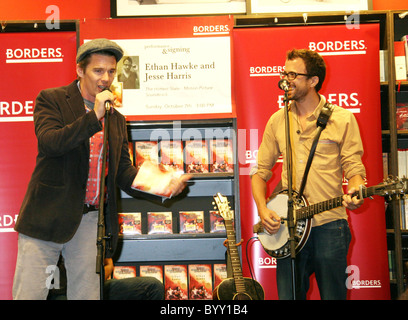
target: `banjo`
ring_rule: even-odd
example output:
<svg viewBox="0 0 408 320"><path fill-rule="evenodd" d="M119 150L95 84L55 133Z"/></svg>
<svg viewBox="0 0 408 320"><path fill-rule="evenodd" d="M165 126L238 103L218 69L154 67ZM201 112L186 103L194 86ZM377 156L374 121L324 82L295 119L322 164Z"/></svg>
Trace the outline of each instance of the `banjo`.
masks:
<svg viewBox="0 0 408 320"><path fill-rule="evenodd" d="M267 206L269 209L280 213L282 224L276 234L271 234L264 230L261 221L254 225L253 230L257 235L265 251L270 255L278 259L290 256L289 230L287 221L288 205L288 196L287 189L283 191L273 194L267 199ZM294 208L293 217L295 225L294 232L294 237L296 252L297 255L304 246L309 236L311 229L311 218L316 214L335 208L342 206L343 196L341 196L325 201L310 205L304 197L301 198L294 196ZM407 193L407 178L401 179L389 179L380 184L370 187L361 186L359 191L354 192L351 196L359 196L360 199L374 196L375 195L384 196L399 195Z"/></svg>

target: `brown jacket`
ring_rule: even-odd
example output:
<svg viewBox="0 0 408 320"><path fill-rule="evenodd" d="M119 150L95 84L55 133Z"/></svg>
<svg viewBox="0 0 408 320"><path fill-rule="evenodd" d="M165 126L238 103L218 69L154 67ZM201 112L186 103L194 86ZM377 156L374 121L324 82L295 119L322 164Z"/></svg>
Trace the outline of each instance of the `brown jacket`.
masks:
<svg viewBox="0 0 408 320"><path fill-rule="evenodd" d="M16 223L15 230L21 233L35 238L58 243L65 243L73 237L80 223L82 217L89 167L89 138L102 129L102 125L93 111L86 113L83 99L77 86L77 80L66 86L41 91L37 98L34 113L35 132L38 140L38 153L34 170ZM132 164L129 156L126 124L125 117L115 110L110 116L109 135L109 160L108 177L106 181L108 193L108 203L106 209L106 230L113 235L112 252L107 252L107 256L111 256L116 246L118 231L118 222L116 204L116 185L131 195L139 194L130 188L132 182L136 174L136 169Z"/></svg>

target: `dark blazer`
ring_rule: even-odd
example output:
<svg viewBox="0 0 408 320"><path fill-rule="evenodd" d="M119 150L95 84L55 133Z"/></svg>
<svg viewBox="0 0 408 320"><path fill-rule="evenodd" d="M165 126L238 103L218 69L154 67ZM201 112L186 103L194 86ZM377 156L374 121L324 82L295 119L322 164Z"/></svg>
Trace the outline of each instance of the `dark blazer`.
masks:
<svg viewBox="0 0 408 320"><path fill-rule="evenodd" d="M34 170L15 226L15 230L31 237L58 243L65 243L73 237L81 221L83 210L89 167L89 138L102 129L101 123L97 118L94 110L86 113L83 99L77 85L77 80L66 86L41 91L36 100L34 115L35 132L38 142L38 153ZM130 187L136 173L136 169L130 161L125 117L115 110L110 116L109 134L109 156L108 177L106 181L108 193L108 203L106 209L106 230L113 235L112 252L107 252L107 257L111 256L117 244L118 226L116 203L117 198L116 185L131 195L139 194Z"/></svg>

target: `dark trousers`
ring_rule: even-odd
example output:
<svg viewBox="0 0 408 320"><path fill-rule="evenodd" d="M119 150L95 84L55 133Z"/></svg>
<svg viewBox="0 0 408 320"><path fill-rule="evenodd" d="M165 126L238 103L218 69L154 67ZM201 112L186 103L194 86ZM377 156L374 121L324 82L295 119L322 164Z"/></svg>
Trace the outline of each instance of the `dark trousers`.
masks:
<svg viewBox="0 0 408 320"><path fill-rule="evenodd" d="M153 277L132 277L134 278L116 279L112 279L105 281L104 286L104 299L107 300L164 300L164 286L160 281Z"/></svg>
<svg viewBox="0 0 408 320"><path fill-rule="evenodd" d="M305 301L307 292L309 288L309 278L314 272L322 301L323 300L343 300L347 299L347 289L346 284L347 276L346 272L347 264L347 255L349 246L351 239L351 234L347 220L338 220L318 227L313 227L310 233L309 238L302 250L297 255L295 260L296 278L296 299ZM290 300L293 298L292 289L292 266L291 257L277 260L277 283L279 299L284 300Z"/></svg>

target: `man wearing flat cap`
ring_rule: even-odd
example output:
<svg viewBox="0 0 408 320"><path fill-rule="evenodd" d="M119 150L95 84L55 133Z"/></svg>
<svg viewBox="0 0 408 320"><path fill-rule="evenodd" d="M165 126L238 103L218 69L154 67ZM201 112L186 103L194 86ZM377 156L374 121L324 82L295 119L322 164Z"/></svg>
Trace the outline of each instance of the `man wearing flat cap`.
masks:
<svg viewBox="0 0 408 320"><path fill-rule="evenodd" d="M105 101L115 105L115 96L108 90L115 77L117 63L123 56L123 49L112 41L105 39L95 39L84 44L78 49L76 61L77 79L67 86L43 90L39 94L36 100L34 112L35 133L38 141L38 152L35 168L22 204L15 229L19 233L18 252L13 288L13 299L46 299L51 279L60 255L63 254L67 276L67 299L100 299L99 276L96 272L98 207L99 203L99 187L105 111ZM132 196L139 195L131 186L136 174L136 169L129 158L126 120L115 108L109 115L109 142L107 150L105 212L106 234L112 234L111 244L106 249L106 257L111 259L117 243L118 222L115 190L117 186ZM174 196L180 194L188 177L184 176L172 182L170 187Z"/></svg>

